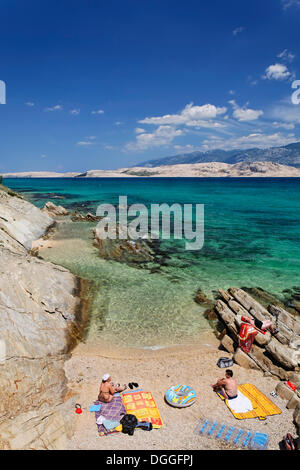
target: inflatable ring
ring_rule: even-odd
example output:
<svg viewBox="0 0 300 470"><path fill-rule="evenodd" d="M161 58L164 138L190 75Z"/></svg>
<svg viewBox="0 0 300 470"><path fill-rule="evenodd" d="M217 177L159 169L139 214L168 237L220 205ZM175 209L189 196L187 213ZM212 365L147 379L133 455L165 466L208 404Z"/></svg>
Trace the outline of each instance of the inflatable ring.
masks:
<svg viewBox="0 0 300 470"><path fill-rule="evenodd" d="M167 391L165 395L165 399L169 405L180 408L191 406L196 400L196 394L194 390L189 386L178 384L180 385L171 386Z"/></svg>

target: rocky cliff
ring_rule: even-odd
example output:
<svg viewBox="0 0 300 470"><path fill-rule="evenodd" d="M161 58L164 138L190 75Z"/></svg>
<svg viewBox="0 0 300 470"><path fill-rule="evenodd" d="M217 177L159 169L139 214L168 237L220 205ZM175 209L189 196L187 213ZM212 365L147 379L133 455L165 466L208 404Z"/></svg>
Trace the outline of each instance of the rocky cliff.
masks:
<svg viewBox="0 0 300 470"><path fill-rule="evenodd" d="M0 294L0 449L55 449L64 448L66 438L70 432L73 409L73 402L66 400L66 379L64 371L64 362L68 357L69 351L80 331L80 301L78 295L78 280L65 269L29 255L32 241L42 236L53 223L53 219L29 203L0 189L0 255L1 259Z"/></svg>

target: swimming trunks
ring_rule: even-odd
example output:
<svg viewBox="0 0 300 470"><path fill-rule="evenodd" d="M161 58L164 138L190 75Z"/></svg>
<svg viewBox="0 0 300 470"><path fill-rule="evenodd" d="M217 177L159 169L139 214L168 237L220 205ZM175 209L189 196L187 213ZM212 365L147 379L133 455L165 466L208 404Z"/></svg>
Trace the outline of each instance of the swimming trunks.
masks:
<svg viewBox="0 0 300 470"><path fill-rule="evenodd" d="M259 320L255 318L254 321L255 327L261 330L263 325L263 323Z"/></svg>
<svg viewBox="0 0 300 470"><path fill-rule="evenodd" d="M234 396L231 396L233 397L228 396L228 400L230 400L234 399L238 397L238 395Z"/></svg>

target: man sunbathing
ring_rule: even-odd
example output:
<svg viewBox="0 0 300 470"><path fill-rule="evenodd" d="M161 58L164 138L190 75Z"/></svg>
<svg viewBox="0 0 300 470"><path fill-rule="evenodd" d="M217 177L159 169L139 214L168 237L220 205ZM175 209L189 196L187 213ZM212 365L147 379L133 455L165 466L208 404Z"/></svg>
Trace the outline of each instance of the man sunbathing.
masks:
<svg viewBox="0 0 300 470"><path fill-rule="evenodd" d="M250 324L256 328L257 329L265 333L268 329L274 335L278 333L278 331L273 325L273 324L271 320L264 320L263 322L255 318L243 316L241 318L242 321ZM251 313L252 308L249 312Z"/></svg>
<svg viewBox="0 0 300 470"><path fill-rule="evenodd" d="M112 383L110 374L104 374L102 378L102 384L101 382L98 398L98 400L107 403L111 402L113 398L115 393L124 391L127 387L125 384L122 387L118 385L116 386Z"/></svg>
<svg viewBox="0 0 300 470"><path fill-rule="evenodd" d="M211 384L211 386L215 392L217 392L222 393L222 394L226 399L230 400L236 398L237 398L238 392L238 388L237 381L233 378L233 374L232 370L228 369L225 372L225 378L222 378L218 380L215 384Z"/></svg>

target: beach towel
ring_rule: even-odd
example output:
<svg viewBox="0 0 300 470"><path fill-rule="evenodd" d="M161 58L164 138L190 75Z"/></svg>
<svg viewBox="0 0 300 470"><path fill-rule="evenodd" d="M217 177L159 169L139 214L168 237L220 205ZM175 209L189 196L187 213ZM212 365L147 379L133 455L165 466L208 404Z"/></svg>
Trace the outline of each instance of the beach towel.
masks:
<svg viewBox="0 0 300 470"><path fill-rule="evenodd" d="M159 428L163 426L163 423L158 409L155 401L153 397L151 392L141 391L135 391L129 393L123 394L122 400L128 414L134 414L139 421L144 421L152 423L153 428Z"/></svg>
<svg viewBox="0 0 300 470"><path fill-rule="evenodd" d="M250 351L255 338L258 334L258 330L253 326L247 323L242 323L241 326L239 336L239 346L242 350L244 353L248 354Z"/></svg>
<svg viewBox="0 0 300 470"><path fill-rule="evenodd" d="M238 390L244 396L250 400L253 408L251 411L243 412L236 412L232 407L232 402L235 400L229 400L225 399L223 395L219 393L218 394L221 399L224 400L227 406L230 410L236 419L248 419L253 418L266 419L267 416L281 414L281 410L267 397L261 392L252 384L244 384L239 386L238 385Z"/></svg>
<svg viewBox="0 0 300 470"><path fill-rule="evenodd" d="M253 410L253 406L250 400L238 390L238 392L237 397L233 399L227 400L231 410L235 413L246 413Z"/></svg>
<svg viewBox="0 0 300 470"><path fill-rule="evenodd" d="M103 416L106 420L115 421L119 422L123 416L123 415L127 413L122 401L122 397L120 396L114 396L113 400L109 403L100 402L98 400L94 402L94 405L101 405L101 410L96 412L95 413L96 422L100 416ZM98 432L104 433L105 435L117 432L119 432L114 429L108 431L103 424L97 424Z"/></svg>

